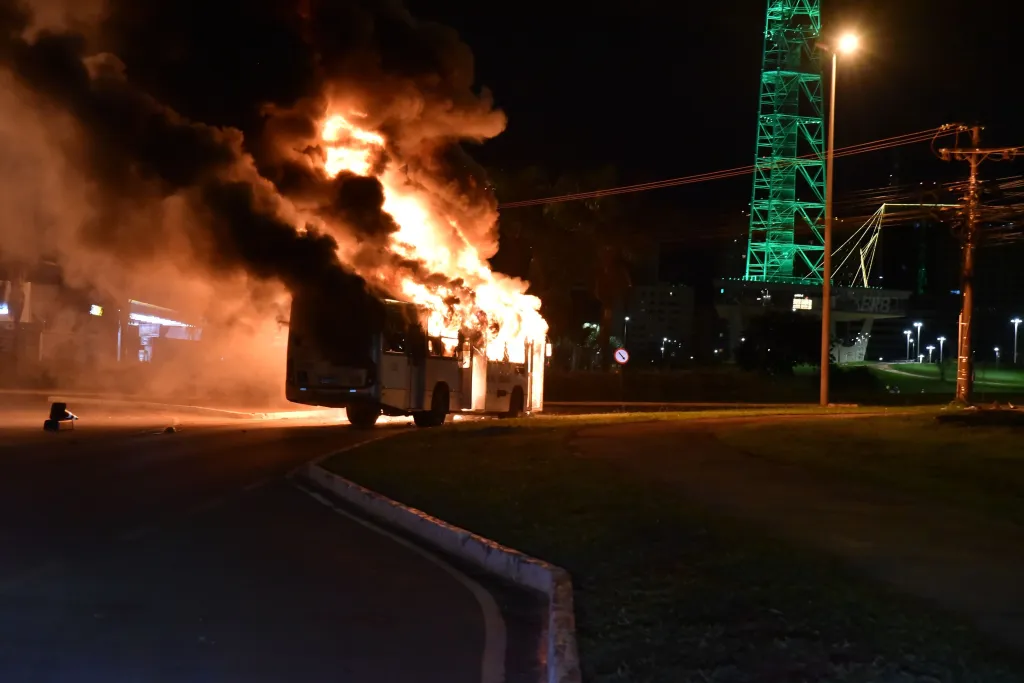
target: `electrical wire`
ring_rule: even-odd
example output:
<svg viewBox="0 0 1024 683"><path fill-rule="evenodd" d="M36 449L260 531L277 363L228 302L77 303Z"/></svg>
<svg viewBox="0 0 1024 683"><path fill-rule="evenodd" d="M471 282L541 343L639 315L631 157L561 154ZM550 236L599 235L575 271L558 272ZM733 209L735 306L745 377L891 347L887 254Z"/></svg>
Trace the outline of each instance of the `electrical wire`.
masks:
<svg viewBox="0 0 1024 683"><path fill-rule="evenodd" d="M573 193L537 199L516 201L499 204L499 209L508 209L542 205L597 198L686 185L748 175L756 170L775 170L769 165L752 165L651 182L585 192ZM877 140L841 148L834 151L834 157L842 157L887 149L934 140L941 136L954 134L956 132L945 125L935 128ZM798 165L801 160L820 160L817 154L806 154L794 160L781 163L776 168Z"/></svg>

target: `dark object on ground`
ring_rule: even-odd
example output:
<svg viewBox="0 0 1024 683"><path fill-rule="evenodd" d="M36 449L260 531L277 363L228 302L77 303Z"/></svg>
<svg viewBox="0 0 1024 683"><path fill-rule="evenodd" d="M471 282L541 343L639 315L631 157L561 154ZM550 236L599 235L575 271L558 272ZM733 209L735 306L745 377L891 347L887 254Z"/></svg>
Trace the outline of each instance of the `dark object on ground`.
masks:
<svg viewBox="0 0 1024 683"><path fill-rule="evenodd" d="M51 405L49 419L45 420L43 425L44 431L60 431L63 425L69 425L72 430L74 429L74 422L79 418L68 410L66 403L60 402L56 402Z"/></svg>
<svg viewBox="0 0 1024 683"><path fill-rule="evenodd" d="M173 426L169 426L165 428L164 433L167 434L171 434L176 432L177 431L176 427Z"/></svg>

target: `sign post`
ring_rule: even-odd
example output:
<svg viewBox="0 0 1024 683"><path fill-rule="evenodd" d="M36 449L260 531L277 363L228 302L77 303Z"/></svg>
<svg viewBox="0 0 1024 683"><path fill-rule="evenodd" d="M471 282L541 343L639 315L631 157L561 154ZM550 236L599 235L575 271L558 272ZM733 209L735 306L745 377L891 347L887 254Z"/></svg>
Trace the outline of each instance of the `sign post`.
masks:
<svg viewBox="0 0 1024 683"><path fill-rule="evenodd" d="M624 372L625 366L628 362L629 358L629 352L624 348L617 348L613 354L613 358L620 367L619 375L620 393L620 401L625 403L625 381Z"/></svg>

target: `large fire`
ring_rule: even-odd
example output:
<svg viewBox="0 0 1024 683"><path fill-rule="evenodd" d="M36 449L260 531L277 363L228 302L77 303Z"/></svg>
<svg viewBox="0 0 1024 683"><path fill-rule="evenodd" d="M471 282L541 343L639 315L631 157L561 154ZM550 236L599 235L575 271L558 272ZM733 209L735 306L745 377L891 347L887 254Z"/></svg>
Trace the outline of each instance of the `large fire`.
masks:
<svg viewBox="0 0 1024 683"><path fill-rule="evenodd" d="M410 182L395 163L378 164L387 141L381 134L356 126L351 117L333 114L322 125L321 136L325 150L324 170L332 178L344 171L363 176L375 175L382 184L385 199L383 207L400 228L390 236L388 247L397 256L422 262L430 272L445 276L449 285L424 284L404 274L394 285L398 290L393 295L421 305L428 313L427 329L430 336L440 336L450 345L462 330L476 334L489 359L525 362L526 341L543 342L548 326L539 313L540 299L525 293L526 283L493 272L477 250L466 238L460 225L433 201L425 189ZM387 276L381 273L362 273L385 281Z"/></svg>

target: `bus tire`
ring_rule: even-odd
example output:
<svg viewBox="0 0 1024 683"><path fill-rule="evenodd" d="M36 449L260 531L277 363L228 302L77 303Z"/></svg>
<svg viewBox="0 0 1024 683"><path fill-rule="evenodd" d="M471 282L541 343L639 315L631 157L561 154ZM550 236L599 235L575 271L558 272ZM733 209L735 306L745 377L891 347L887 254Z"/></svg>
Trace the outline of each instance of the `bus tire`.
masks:
<svg viewBox="0 0 1024 683"><path fill-rule="evenodd" d="M510 399L508 411L501 416L505 418L518 418L524 413L524 396L521 387L515 387L512 392Z"/></svg>
<svg viewBox="0 0 1024 683"><path fill-rule="evenodd" d="M352 426L358 429L369 429L373 427L381 414L380 406L372 404L357 403L346 406L346 417Z"/></svg>
<svg viewBox="0 0 1024 683"><path fill-rule="evenodd" d="M413 414L414 422L417 427L435 427L442 426L446 420L449 409L449 388L444 384L438 384L433 391L430 410Z"/></svg>

